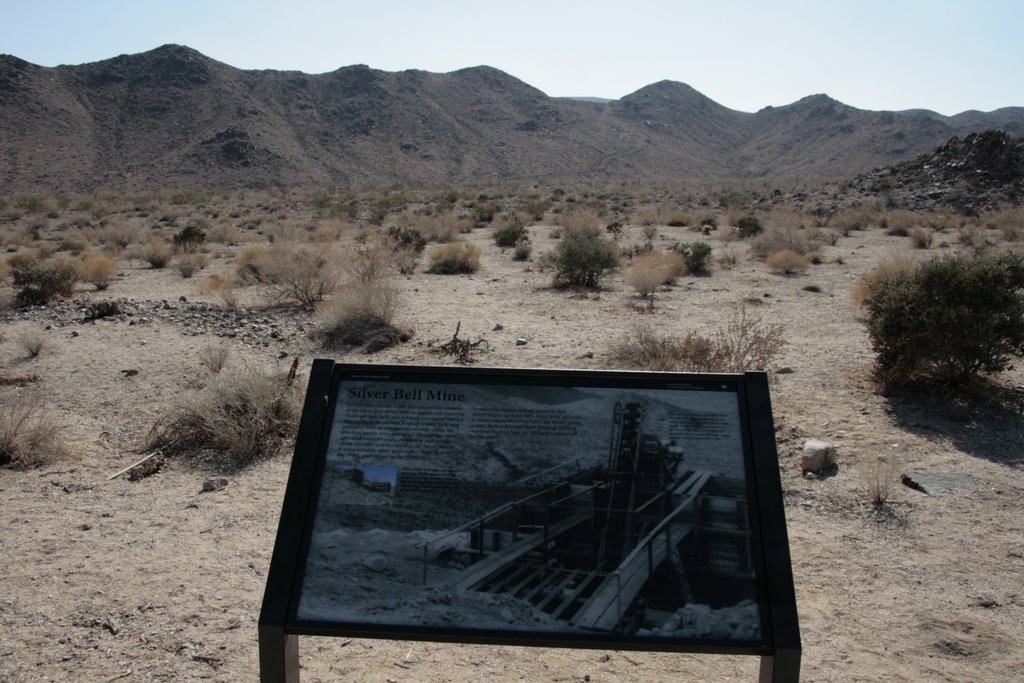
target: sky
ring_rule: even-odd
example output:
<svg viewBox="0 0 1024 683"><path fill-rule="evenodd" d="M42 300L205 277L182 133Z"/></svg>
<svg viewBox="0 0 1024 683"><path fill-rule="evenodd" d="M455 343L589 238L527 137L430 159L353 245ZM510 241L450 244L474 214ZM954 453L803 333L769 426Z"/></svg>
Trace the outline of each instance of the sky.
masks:
<svg viewBox="0 0 1024 683"><path fill-rule="evenodd" d="M189 46L214 59L242 69L272 69L322 73L356 63L387 71L416 69L442 73L476 65L493 66L553 96L590 96L616 99L661 79L686 83L726 107L751 112L821 92L856 108L876 110L928 109L949 115L970 109L985 111L1024 103L1024 0L786 0L761 2L746 0L589 0L507 0L503 2L376 0L243 0L0 0L0 51L43 66L92 62L175 43Z"/></svg>

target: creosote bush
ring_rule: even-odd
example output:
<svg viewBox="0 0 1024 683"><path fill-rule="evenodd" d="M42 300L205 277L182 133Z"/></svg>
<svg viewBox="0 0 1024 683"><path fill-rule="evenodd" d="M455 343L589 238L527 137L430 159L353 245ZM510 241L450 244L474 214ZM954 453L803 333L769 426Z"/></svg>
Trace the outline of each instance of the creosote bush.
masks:
<svg viewBox="0 0 1024 683"><path fill-rule="evenodd" d="M277 453L281 444L294 436L299 411L298 386L284 372L247 366L215 374L203 389L182 399L153 426L145 446L152 450L160 450L167 455L218 455L239 466Z"/></svg>
<svg viewBox="0 0 1024 683"><path fill-rule="evenodd" d="M429 273L448 274L456 274L473 273L479 268L480 250L475 244L461 241L455 241L449 243L436 246L429 253L430 264L428 269Z"/></svg>
<svg viewBox="0 0 1024 683"><path fill-rule="evenodd" d="M493 231L493 236L495 243L498 247L507 248L514 247L519 244L529 241L529 234L526 228L520 223L514 223Z"/></svg>
<svg viewBox="0 0 1024 683"><path fill-rule="evenodd" d="M556 270L556 282L569 286L584 287L597 287L604 275L618 267L618 250L614 244L602 238L599 230L595 227L577 229L567 233L555 248L551 261Z"/></svg>
<svg viewBox="0 0 1024 683"><path fill-rule="evenodd" d="M673 245L672 249L681 255L685 264L687 272L696 275L701 275L709 273L709 264L712 251L712 246L704 240L689 244L684 244L678 241Z"/></svg>
<svg viewBox="0 0 1024 683"><path fill-rule="evenodd" d="M868 331L876 354L878 378L888 384L960 386L982 375L1002 371L1009 366L1012 357L1024 355L1024 257L1011 252L999 255L949 256L927 261L910 270L876 274L865 282Z"/></svg>
<svg viewBox="0 0 1024 683"><path fill-rule="evenodd" d="M49 259L41 261L35 260L23 266L12 266L11 274L12 282L17 291L15 301L19 307L34 305L45 305L56 297L67 297L72 294L77 275L74 266L67 262L54 259Z"/></svg>
<svg viewBox="0 0 1024 683"><path fill-rule="evenodd" d="M27 469L41 466L68 457L69 450L61 436L60 428L44 410L38 396L20 396L13 400L8 396L0 402L0 468Z"/></svg>
<svg viewBox="0 0 1024 683"><path fill-rule="evenodd" d="M371 353L408 340L412 332L400 328L393 323L400 300L398 289L386 284L360 282L356 281L341 289L318 313L318 325L313 337L326 349L359 349L365 353Z"/></svg>

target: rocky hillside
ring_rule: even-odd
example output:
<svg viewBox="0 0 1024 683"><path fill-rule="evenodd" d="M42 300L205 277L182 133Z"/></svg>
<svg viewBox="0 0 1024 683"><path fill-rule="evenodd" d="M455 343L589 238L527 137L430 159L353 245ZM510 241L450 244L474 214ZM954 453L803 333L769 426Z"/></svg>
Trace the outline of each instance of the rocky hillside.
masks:
<svg viewBox="0 0 1024 683"><path fill-rule="evenodd" d="M298 72L238 70L183 46L167 45L148 52L78 66L41 67L9 55L0 56L0 195L16 192L310 184L391 183L455 183L529 179L843 177L915 157L954 136L994 127L1014 134L1024 131L1024 107L944 117L928 111L876 112L854 109L820 94L790 104L746 114L723 107L682 83L663 81L609 103L552 97L500 71L482 66L441 74L419 71L385 72L358 65L315 76Z"/></svg>

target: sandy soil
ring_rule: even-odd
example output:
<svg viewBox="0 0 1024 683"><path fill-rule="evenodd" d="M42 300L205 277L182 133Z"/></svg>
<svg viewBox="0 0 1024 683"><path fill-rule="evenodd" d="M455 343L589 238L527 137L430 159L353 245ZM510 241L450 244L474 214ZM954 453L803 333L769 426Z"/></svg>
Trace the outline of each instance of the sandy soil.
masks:
<svg viewBox="0 0 1024 683"><path fill-rule="evenodd" d="M412 342L357 361L443 365L452 361L435 350L461 324L462 338L487 338L490 350L476 357L481 366L608 368L609 347L642 320L668 335L713 330L739 305L784 328L787 345L779 364L793 370L774 378L773 397L803 643L803 681L1007 681L1024 672L1024 524L1022 518L1024 439L1019 408L997 410L981 399L958 404L955 412L942 397L914 400L879 396L868 379L872 357L864 327L849 302L849 290L862 273L894 250L918 257L905 239L873 231L855 232L823 250L824 263L797 277L776 276L741 251L737 268L689 278L659 293L654 314L637 313L637 299L618 272L601 291L583 296L548 287L551 277L495 248L486 229L468 235L484 250L481 270L470 276L414 275L397 280L405 294L401 321L416 330ZM181 324L164 320L55 324L50 311L10 315L2 325L1 361L5 377L39 375L30 387L0 387L3 401L24 400L27 391L39 390L75 451L74 458L28 472L0 471L0 681L256 680L258 673L256 625L291 453L227 474L226 489L202 493L204 479L222 474L179 459L141 482L108 477L139 458L139 442L176 396L197 390L207 375L196 358L200 348L222 342L233 350L229 363L256 362L285 365L299 355L303 374L320 351L304 335L252 345L237 338L184 334ZM301 638L300 649L304 681L582 681L755 680L757 658L449 645L432 643ZM878 455L907 469L961 472L967 485L935 497L895 484L890 505L881 515L868 502L866 475ZM192 281L127 260L108 292L78 292L83 301L124 297L145 302L201 300ZM806 438L827 438L838 446L839 467L832 477L802 477L798 454ZM42 333L47 347L30 360L16 340L26 330ZM535 255L553 245L547 227L533 226ZM657 241L698 239L684 229L662 228ZM1005 374L1006 385L1024 394L1024 367ZM639 228L629 227L626 240L640 241ZM229 267L226 258L215 260L209 269Z"/></svg>

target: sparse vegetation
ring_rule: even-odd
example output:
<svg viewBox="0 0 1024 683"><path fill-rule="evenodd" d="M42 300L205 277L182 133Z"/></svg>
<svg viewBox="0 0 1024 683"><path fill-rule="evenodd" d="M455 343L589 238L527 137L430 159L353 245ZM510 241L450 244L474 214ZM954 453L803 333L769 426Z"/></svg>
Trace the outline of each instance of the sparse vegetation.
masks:
<svg viewBox="0 0 1024 683"><path fill-rule="evenodd" d="M71 296L77 277L76 269L69 263L52 259L42 261L33 260L24 265L12 266L11 273L13 285L17 290L15 299L17 306L45 305L55 298Z"/></svg>
<svg viewBox="0 0 1024 683"><path fill-rule="evenodd" d="M13 400L9 396L0 400L0 468L21 469L30 469L67 458L70 452L62 437L60 428L44 410L40 398L36 395L22 395Z"/></svg>
<svg viewBox="0 0 1024 683"><path fill-rule="evenodd" d="M154 425L147 440L147 449L161 451L166 455L186 455L196 457L206 454L213 454L223 457L236 466L276 454L280 446L293 436L297 423L299 404L296 383L283 372L242 365L236 369L216 374L204 388L180 401Z"/></svg>
<svg viewBox="0 0 1024 683"><path fill-rule="evenodd" d="M412 333L395 326L394 319L400 300L398 290L387 284L355 282L341 289L336 296L321 309L318 315L318 328L314 336L325 349L359 349L368 354L407 340Z"/></svg>
<svg viewBox="0 0 1024 683"><path fill-rule="evenodd" d="M110 256L97 252L87 252L82 254L75 266L77 279L92 285L99 291L107 290L113 277L117 271L117 264Z"/></svg>
<svg viewBox="0 0 1024 683"><path fill-rule="evenodd" d="M806 272L810 264L810 260L805 256L790 249L784 249L769 254L766 260L766 264L772 271L788 275L792 275Z"/></svg>
<svg viewBox="0 0 1024 683"><path fill-rule="evenodd" d="M687 244L678 242L673 245L673 250L681 255L685 264L687 272L696 275L703 275L709 272L709 264L712 251L712 247L709 243L702 241Z"/></svg>

